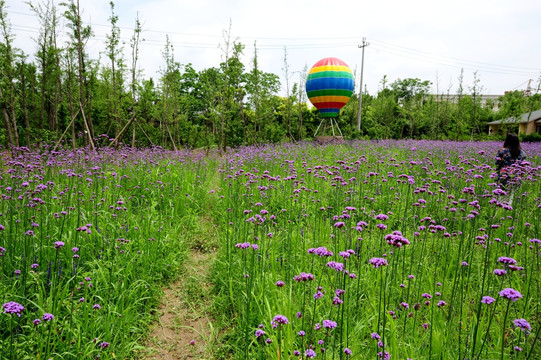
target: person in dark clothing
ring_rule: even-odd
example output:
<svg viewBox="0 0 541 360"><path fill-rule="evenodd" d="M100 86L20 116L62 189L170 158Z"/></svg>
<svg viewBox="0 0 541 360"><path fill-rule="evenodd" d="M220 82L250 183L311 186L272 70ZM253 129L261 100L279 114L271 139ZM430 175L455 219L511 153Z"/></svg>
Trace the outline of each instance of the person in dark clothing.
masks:
<svg viewBox="0 0 541 360"><path fill-rule="evenodd" d="M517 135L512 133L508 133L504 142L503 148L498 151L496 158L496 170L498 174L498 181L502 188L506 188L508 183L518 183L521 181L517 177L520 171L520 162L526 159L526 153L521 148L519 139Z"/></svg>

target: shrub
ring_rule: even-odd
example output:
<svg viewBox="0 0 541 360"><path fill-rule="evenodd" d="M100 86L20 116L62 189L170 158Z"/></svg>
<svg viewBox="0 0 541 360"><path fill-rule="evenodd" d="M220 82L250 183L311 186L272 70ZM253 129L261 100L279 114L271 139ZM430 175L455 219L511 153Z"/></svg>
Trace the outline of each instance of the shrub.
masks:
<svg viewBox="0 0 541 360"><path fill-rule="evenodd" d="M530 133L532 134L524 135L521 140L523 142L541 142L541 134L535 133Z"/></svg>

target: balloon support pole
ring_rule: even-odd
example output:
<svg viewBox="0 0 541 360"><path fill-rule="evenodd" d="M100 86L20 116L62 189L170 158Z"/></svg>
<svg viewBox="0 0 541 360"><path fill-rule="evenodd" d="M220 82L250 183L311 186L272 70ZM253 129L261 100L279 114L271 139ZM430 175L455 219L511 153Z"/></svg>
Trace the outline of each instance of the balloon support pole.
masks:
<svg viewBox="0 0 541 360"><path fill-rule="evenodd" d="M326 142L336 140L340 141L343 140L343 135L336 120L334 118L330 118L332 133L332 137L330 136L320 136L319 138L323 139L324 138L329 138L324 140L324 142ZM315 133L314 134L314 139L318 139L317 135L323 123L326 119L327 118L323 118L317 128ZM335 124L340 136L336 136L334 126L335 128Z"/></svg>
<svg viewBox="0 0 541 360"><path fill-rule="evenodd" d="M317 129L316 130L315 134L314 132L314 137L316 136L319 131L320 128L322 124L325 119L326 118L323 118L320 123Z"/></svg>

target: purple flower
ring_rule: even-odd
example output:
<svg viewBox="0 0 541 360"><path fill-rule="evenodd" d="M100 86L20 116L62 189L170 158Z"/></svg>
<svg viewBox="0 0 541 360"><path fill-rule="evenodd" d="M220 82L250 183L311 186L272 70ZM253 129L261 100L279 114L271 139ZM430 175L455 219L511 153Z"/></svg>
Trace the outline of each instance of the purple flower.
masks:
<svg viewBox="0 0 541 360"><path fill-rule="evenodd" d="M285 284L283 281L279 280L274 284L278 287L283 287Z"/></svg>
<svg viewBox="0 0 541 360"><path fill-rule="evenodd" d="M316 357L316 355L315 351L311 349L308 349L306 350L304 355L308 358L312 358Z"/></svg>
<svg viewBox="0 0 541 360"><path fill-rule="evenodd" d="M31 268L34 269L38 268L39 265L36 263L35 263L31 265Z"/></svg>
<svg viewBox="0 0 541 360"><path fill-rule="evenodd" d="M306 335L305 331L302 330L298 332L298 336L302 337Z"/></svg>
<svg viewBox="0 0 541 360"><path fill-rule="evenodd" d="M63 247L64 247L65 243L64 245L64 242L60 241L56 241L55 243L54 241L54 247L55 249L59 249Z"/></svg>
<svg viewBox="0 0 541 360"><path fill-rule="evenodd" d="M389 217L385 214L379 214L375 216L375 219L378 220L387 220Z"/></svg>
<svg viewBox="0 0 541 360"><path fill-rule="evenodd" d="M401 302L400 304L404 309L408 309L409 308L409 304L405 302Z"/></svg>
<svg viewBox="0 0 541 360"><path fill-rule="evenodd" d="M379 340L380 339L380 335L377 333L371 333L372 340L373 339Z"/></svg>
<svg viewBox="0 0 541 360"><path fill-rule="evenodd" d="M293 355L298 357L299 356L301 355L300 351L296 350L294 350L293 353Z"/></svg>
<svg viewBox="0 0 541 360"><path fill-rule="evenodd" d="M282 315L277 315L273 317L273 322L277 324L281 324L284 325L289 323L288 318Z"/></svg>
<svg viewBox="0 0 541 360"><path fill-rule="evenodd" d="M266 331L264 331L260 329L259 329L255 331L255 335L258 339L259 338L267 333L264 332Z"/></svg>
<svg viewBox="0 0 541 360"><path fill-rule="evenodd" d="M331 261L326 264L327 266L328 267L337 271L337 272L341 272L343 270L344 264L339 262Z"/></svg>
<svg viewBox="0 0 541 360"><path fill-rule="evenodd" d="M386 259L382 258L378 258L374 257L375 258L371 258L369 261L370 264L373 265L373 268L377 268L381 266L387 266L388 264Z"/></svg>
<svg viewBox="0 0 541 360"><path fill-rule="evenodd" d="M111 345L107 342L102 342L98 344L98 348L99 347L103 349L104 349L110 346Z"/></svg>
<svg viewBox="0 0 541 360"><path fill-rule="evenodd" d="M243 243L238 243L234 246L237 248L245 249L249 247L250 247L250 243L249 242L245 242Z"/></svg>
<svg viewBox="0 0 541 360"><path fill-rule="evenodd" d="M19 318L21 313L25 308L23 306L15 302L11 301L7 303L4 303L2 307L4 309L4 313L11 314L16 314Z"/></svg>
<svg viewBox="0 0 541 360"><path fill-rule="evenodd" d="M391 234L385 235L385 239L389 245L398 247L402 247L404 245L408 245L410 244L409 240L402 236L402 233L399 231L395 231Z"/></svg>
<svg viewBox="0 0 541 360"><path fill-rule="evenodd" d="M498 260L498 262L510 265L512 265L516 264L516 260L512 258L508 257L499 257Z"/></svg>
<svg viewBox="0 0 541 360"><path fill-rule="evenodd" d="M341 228L345 226L345 223L343 222L336 222L334 225L334 227Z"/></svg>
<svg viewBox="0 0 541 360"><path fill-rule="evenodd" d="M344 351L345 354L348 355L352 355L352 351L348 348L345 348Z"/></svg>
<svg viewBox="0 0 541 360"><path fill-rule="evenodd" d="M514 319L513 323L522 330L525 331L531 331L531 326L529 323L529 322L522 318L518 319Z"/></svg>
<svg viewBox="0 0 541 360"><path fill-rule="evenodd" d="M42 317L43 320L47 322L52 320L54 319L54 315L49 313L44 313Z"/></svg>
<svg viewBox="0 0 541 360"><path fill-rule="evenodd" d="M333 256L333 254L331 251L324 247L319 247L317 248L311 248L307 250L308 254L315 254L319 256L320 257L326 256L327 257Z"/></svg>
<svg viewBox="0 0 541 360"><path fill-rule="evenodd" d="M37 326L37 325L41 324L41 320L38 318L37 318L33 320L33 324Z"/></svg>
<svg viewBox="0 0 541 360"><path fill-rule="evenodd" d="M495 299L489 296L483 296L481 301L482 303L490 305L491 304L496 301L495 300Z"/></svg>
<svg viewBox="0 0 541 360"><path fill-rule="evenodd" d="M513 302L523 297L521 293L516 290L512 288L506 288L499 292L499 294L500 296L507 299L512 300Z"/></svg>
<svg viewBox="0 0 541 360"><path fill-rule="evenodd" d="M323 320L323 327L329 329L333 329L337 327L337 323L331 320Z"/></svg>
<svg viewBox="0 0 541 360"><path fill-rule="evenodd" d="M293 279L298 282L302 282L315 280L314 279L314 275L310 273L306 273L302 272L298 275L294 276L294 278Z"/></svg>
<svg viewBox="0 0 541 360"><path fill-rule="evenodd" d="M502 276L508 273L507 272L507 271L503 269L495 269L493 272L494 274L498 276Z"/></svg>
<svg viewBox="0 0 541 360"><path fill-rule="evenodd" d="M438 307L441 307L446 306L446 302L442 300L440 300L437 304Z"/></svg>
<svg viewBox="0 0 541 360"><path fill-rule="evenodd" d="M98 310L102 309L100 308L102 307L98 304L94 304L93 307L93 309Z"/></svg>

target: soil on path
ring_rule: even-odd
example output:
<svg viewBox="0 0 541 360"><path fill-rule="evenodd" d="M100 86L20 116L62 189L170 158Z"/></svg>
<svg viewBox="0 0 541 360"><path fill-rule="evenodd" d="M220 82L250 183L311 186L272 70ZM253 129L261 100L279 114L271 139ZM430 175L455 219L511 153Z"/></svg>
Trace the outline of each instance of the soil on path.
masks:
<svg viewBox="0 0 541 360"><path fill-rule="evenodd" d="M200 359L212 359L210 348L213 341L213 333L212 320L209 314L211 303L210 297L211 285L209 278L210 269L216 253L202 253L192 250L188 256L183 266L183 272L175 282L171 283L169 287L164 289L164 295L159 310L159 321L152 327L147 346L150 350L145 359L159 360Z"/></svg>

